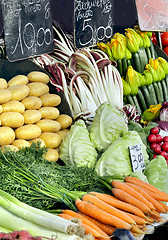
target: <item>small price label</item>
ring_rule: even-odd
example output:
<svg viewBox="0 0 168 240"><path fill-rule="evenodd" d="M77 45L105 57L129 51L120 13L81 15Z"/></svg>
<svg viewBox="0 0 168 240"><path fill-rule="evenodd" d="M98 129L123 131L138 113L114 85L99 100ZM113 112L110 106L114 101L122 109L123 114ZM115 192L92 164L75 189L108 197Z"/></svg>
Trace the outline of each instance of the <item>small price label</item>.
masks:
<svg viewBox="0 0 168 240"><path fill-rule="evenodd" d="M141 144L136 144L138 145L129 146L129 150L130 156L132 167L133 172L137 171L141 171L142 172L145 168L144 158L143 155L142 148Z"/></svg>

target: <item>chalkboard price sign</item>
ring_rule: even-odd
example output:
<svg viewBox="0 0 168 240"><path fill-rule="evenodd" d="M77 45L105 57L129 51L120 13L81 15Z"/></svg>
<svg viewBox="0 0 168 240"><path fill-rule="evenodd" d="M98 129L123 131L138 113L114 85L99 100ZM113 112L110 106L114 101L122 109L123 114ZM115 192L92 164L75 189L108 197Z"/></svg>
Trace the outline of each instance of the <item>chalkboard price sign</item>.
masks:
<svg viewBox="0 0 168 240"><path fill-rule="evenodd" d="M137 145L130 146L129 149L130 157L132 165L132 168L133 172L137 171L141 171L141 172L145 169L145 165L143 155L142 148L141 144L135 144Z"/></svg>
<svg viewBox="0 0 168 240"><path fill-rule="evenodd" d="M44 53L48 53L53 51L53 38L52 23L50 13L50 0L1 0L2 4L2 9L4 25L6 52L7 57L10 61L14 61L24 59L43 54Z"/></svg>
<svg viewBox="0 0 168 240"><path fill-rule="evenodd" d="M141 30L144 31L168 31L168 0L135 0L137 9L139 25Z"/></svg>
<svg viewBox="0 0 168 240"><path fill-rule="evenodd" d="M113 0L75 0L74 5L74 26L75 40L75 44L77 48L81 48L95 45L97 42L101 42L109 40L112 37L113 33Z"/></svg>

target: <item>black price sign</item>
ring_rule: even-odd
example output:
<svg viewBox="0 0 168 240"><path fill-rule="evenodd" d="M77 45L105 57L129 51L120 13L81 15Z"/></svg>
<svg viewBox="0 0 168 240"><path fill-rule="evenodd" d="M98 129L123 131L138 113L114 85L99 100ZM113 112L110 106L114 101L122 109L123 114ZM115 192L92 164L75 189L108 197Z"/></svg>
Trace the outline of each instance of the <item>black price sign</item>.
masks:
<svg viewBox="0 0 168 240"><path fill-rule="evenodd" d="M113 33L113 0L100 0L96 1L92 0L75 0L74 5L74 26L75 40L75 44L77 48L82 48L92 46L96 44L97 42L101 42L109 40L112 37Z"/></svg>
<svg viewBox="0 0 168 240"><path fill-rule="evenodd" d="M139 25L141 30L144 31L168 31L168 1L166 0L135 0L137 9Z"/></svg>
<svg viewBox="0 0 168 240"><path fill-rule="evenodd" d="M141 172L145 169L145 165L143 155L142 148L141 144L136 144L138 145L134 145L129 147L130 157L132 165L132 168L133 172L137 171L141 171Z"/></svg>
<svg viewBox="0 0 168 240"><path fill-rule="evenodd" d="M2 4L2 9L4 24L5 41L7 58L11 61L19 60L28 58L46 53L52 52L54 46L53 41L53 37L52 22L50 12L50 0L1 0Z"/></svg>

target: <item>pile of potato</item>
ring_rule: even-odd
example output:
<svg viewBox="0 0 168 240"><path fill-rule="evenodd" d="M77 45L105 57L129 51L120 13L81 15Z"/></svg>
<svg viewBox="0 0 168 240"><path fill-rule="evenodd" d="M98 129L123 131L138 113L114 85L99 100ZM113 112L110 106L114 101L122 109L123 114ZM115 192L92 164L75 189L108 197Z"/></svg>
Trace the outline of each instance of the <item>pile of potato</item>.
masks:
<svg viewBox="0 0 168 240"><path fill-rule="evenodd" d="M2 150L7 147L13 150L17 150L23 147L30 146L32 142L40 141L42 146L48 147L48 151L46 157L48 161L57 161L59 157L59 146L69 130L67 129L72 123L72 118L68 115L60 113L57 107L61 102L61 98L58 94L50 94L48 84L50 79L48 75L43 72L35 71L31 71L27 76L23 75L18 75L9 80L8 82L4 79L0 77L0 145Z"/></svg>

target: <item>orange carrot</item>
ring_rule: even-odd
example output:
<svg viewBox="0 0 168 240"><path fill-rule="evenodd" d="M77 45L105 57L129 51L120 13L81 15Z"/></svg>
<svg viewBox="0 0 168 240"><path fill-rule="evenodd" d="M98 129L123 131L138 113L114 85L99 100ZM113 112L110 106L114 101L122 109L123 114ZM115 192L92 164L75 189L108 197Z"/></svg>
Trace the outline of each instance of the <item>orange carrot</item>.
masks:
<svg viewBox="0 0 168 240"><path fill-rule="evenodd" d="M87 201L93 204L97 207L112 215L117 217L130 224L135 224L135 223L132 218L128 217L123 211L119 210L116 208L106 203L95 196L90 194L85 194L82 199L83 201Z"/></svg>
<svg viewBox="0 0 168 240"><path fill-rule="evenodd" d="M129 176L127 176L126 178L125 176L125 181L128 182L132 183L138 186L140 186L152 192L158 193L161 194L161 193L165 195L163 196L167 196L168 199L168 194L160 190L154 186L137 178Z"/></svg>
<svg viewBox="0 0 168 240"><path fill-rule="evenodd" d="M138 208L128 203L122 201L118 199L117 198L107 194L94 192L91 192L89 193L94 195L108 204L122 210L133 213L134 214L141 217L145 217L144 213Z"/></svg>
<svg viewBox="0 0 168 240"><path fill-rule="evenodd" d="M91 217L80 212L77 213L83 216L92 222L105 232L107 234L110 236L112 235L116 228L113 227L109 225L103 223Z"/></svg>
<svg viewBox="0 0 168 240"><path fill-rule="evenodd" d="M165 211L163 207L164 206L160 206L162 205L158 203L160 202L157 201L146 192L144 188L144 191L142 188L135 185L131 183L126 182L126 184L130 186L132 188L136 190L144 196L147 200L151 202L157 211L161 213L165 213Z"/></svg>
<svg viewBox="0 0 168 240"><path fill-rule="evenodd" d="M143 218L127 212L125 213L132 218L136 223L137 224L141 224L142 225L147 224L147 223L146 219Z"/></svg>
<svg viewBox="0 0 168 240"><path fill-rule="evenodd" d="M168 196L166 196L166 193L162 192L159 193L153 192L142 187L140 188L146 191L146 192L156 200L161 201L168 202Z"/></svg>
<svg viewBox="0 0 168 240"><path fill-rule="evenodd" d="M132 226L124 221L100 209L92 204L88 202L83 201L79 199L78 198L75 202L75 204L78 210L83 213L92 217L98 220L103 223L111 225L118 228L122 228L130 230Z"/></svg>
<svg viewBox="0 0 168 240"><path fill-rule="evenodd" d="M160 212L155 211L157 210L152 210L150 213L150 215L154 218L160 218L161 217L159 213Z"/></svg>
<svg viewBox="0 0 168 240"><path fill-rule="evenodd" d="M115 189L116 188L120 189L128 193L140 201L144 203L151 209L155 209L153 205L154 204L152 204L140 193L136 190L130 187L130 186L123 182L115 180L112 181L112 185Z"/></svg>
<svg viewBox="0 0 168 240"><path fill-rule="evenodd" d="M77 218L81 220L82 222L83 223L89 226L94 229L98 232L99 232L100 235L108 238L108 235L97 226L95 224L85 217L81 215L80 214L68 209L64 210L61 211L63 212L61 213L66 214L74 218Z"/></svg>
<svg viewBox="0 0 168 240"><path fill-rule="evenodd" d="M156 201L160 204L161 204L161 206L166 210L164 211L168 212L168 206L160 201Z"/></svg>
<svg viewBox="0 0 168 240"><path fill-rule="evenodd" d="M135 233L141 234L145 233L143 231L139 229L137 225L133 225L132 229L130 230Z"/></svg>
<svg viewBox="0 0 168 240"><path fill-rule="evenodd" d="M122 190L116 188L112 188L112 192L115 196L121 200L131 204L137 207L145 213L146 213L150 212L150 208L145 204L142 202L141 202L134 197Z"/></svg>
<svg viewBox="0 0 168 240"><path fill-rule="evenodd" d="M81 221L81 226L85 229L85 233L88 234L92 234L92 236L97 238L100 239L107 240L105 239L110 240L110 239L107 234L105 237L101 236L101 234L90 226L86 224ZM64 213L61 213L57 215L68 220L73 219L73 217L69 215Z"/></svg>

